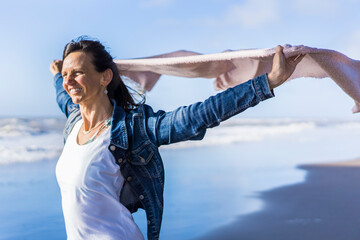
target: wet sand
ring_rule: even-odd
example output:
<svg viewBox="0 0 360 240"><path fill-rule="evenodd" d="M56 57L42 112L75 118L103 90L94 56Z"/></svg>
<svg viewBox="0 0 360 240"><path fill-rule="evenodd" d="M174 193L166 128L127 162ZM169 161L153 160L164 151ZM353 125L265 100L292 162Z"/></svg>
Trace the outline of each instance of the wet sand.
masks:
<svg viewBox="0 0 360 240"><path fill-rule="evenodd" d="M259 198L264 201L264 206L262 210L246 215L241 216L232 224L218 229L205 235L195 240L271 240L356 240L360 239L360 159L350 161L324 164L303 165L298 167L307 172L306 178L304 182L292 185L285 186L259 193Z"/></svg>

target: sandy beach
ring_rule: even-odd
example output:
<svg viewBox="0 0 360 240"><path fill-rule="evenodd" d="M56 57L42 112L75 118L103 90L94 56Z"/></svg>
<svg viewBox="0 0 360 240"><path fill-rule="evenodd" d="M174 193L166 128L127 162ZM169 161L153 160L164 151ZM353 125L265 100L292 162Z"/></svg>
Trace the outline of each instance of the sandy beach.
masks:
<svg viewBox="0 0 360 240"><path fill-rule="evenodd" d="M310 164L298 166L300 169L305 170L307 174L304 182L277 188L260 193L259 198L264 201L264 206L262 210L246 215L241 216L237 221L230 225L218 229L200 238L195 238L198 240L210 240L214 239L229 240L237 240L241 239L252 240L264 240L268 239L275 240L298 240L318 240L322 239L333 240L353 240L360 239L360 190L359 186L360 182L360 159L324 164Z"/></svg>

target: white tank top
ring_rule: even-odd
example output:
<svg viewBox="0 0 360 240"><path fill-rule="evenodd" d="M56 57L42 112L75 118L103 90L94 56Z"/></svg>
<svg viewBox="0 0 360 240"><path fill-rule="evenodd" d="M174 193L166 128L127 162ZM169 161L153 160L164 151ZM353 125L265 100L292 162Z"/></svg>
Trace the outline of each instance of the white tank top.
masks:
<svg viewBox="0 0 360 240"><path fill-rule="evenodd" d="M67 140L62 153L56 166L56 176L61 191L63 212L68 240L78 240L82 239L90 240L94 239L99 240L117 240L121 239L128 240L143 240L144 238L128 209L119 202L120 193L124 180L120 172L119 166L115 163L115 159L108 149L110 141L110 126L99 136L92 142L82 145L77 144L77 135L83 121L81 120L76 123Z"/></svg>

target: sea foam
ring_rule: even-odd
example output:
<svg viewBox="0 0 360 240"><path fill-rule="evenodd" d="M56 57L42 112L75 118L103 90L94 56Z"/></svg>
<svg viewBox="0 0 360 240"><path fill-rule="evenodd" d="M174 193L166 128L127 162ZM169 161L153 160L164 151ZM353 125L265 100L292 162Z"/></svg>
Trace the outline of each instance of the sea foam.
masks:
<svg viewBox="0 0 360 240"><path fill-rule="evenodd" d="M205 138L201 141L188 141L165 146L165 149L179 149L209 146L234 144L248 142L259 142L266 141L271 138L282 138L291 134L304 133L314 131L319 129L328 130L352 131L360 128L360 122L356 121L313 120L275 119L248 119L234 118L221 123L221 126L212 129L208 129ZM21 162L33 162L43 160L53 160L59 157L63 147L63 141L62 130L65 123L65 119L51 118L7 118L5 119L0 119L0 164L9 164Z"/></svg>
<svg viewBox="0 0 360 240"><path fill-rule="evenodd" d="M33 162L43 160L56 159L61 152L63 145L62 129L66 120L62 119L52 118L33 118L29 119L21 118L8 118L6 119L0 119L0 164L8 164L20 162Z"/></svg>
<svg viewBox="0 0 360 240"><path fill-rule="evenodd" d="M278 138L285 137L291 134L309 132L321 129L335 130L334 128L341 129L339 128L348 129L360 128L360 122L350 121L320 120L305 120L289 119L285 118L281 119L246 119L234 118L222 123L221 126L212 129L208 129L205 137L202 141L182 142L164 147L170 149L209 146L233 144L247 142L260 142L274 137Z"/></svg>

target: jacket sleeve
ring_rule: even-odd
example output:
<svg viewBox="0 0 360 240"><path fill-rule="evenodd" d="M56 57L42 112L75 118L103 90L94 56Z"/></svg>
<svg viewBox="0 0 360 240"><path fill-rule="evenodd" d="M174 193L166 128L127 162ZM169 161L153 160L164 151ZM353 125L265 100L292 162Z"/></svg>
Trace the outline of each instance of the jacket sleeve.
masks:
<svg viewBox="0 0 360 240"><path fill-rule="evenodd" d="M214 96L212 96L203 102L199 102L185 107L180 107L173 111L169 112L160 111L155 114L156 119L148 122L153 133L154 140L158 146L188 140L201 140L204 136L207 128L211 128L219 125L221 121L223 121L243 111L250 107L257 105L261 101L265 100L274 96L268 85L267 75L264 74L220 93Z"/></svg>
<svg viewBox="0 0 360 240"><path fill-rule="evenodd" d="M68 117L70 113L74 108L77 105L72 102L71 98L65 90L62 85L63 81L62 75L59 73L57 73L54 77L54 84L56 91L56 100L58 105L63 113Z"/></svg>

